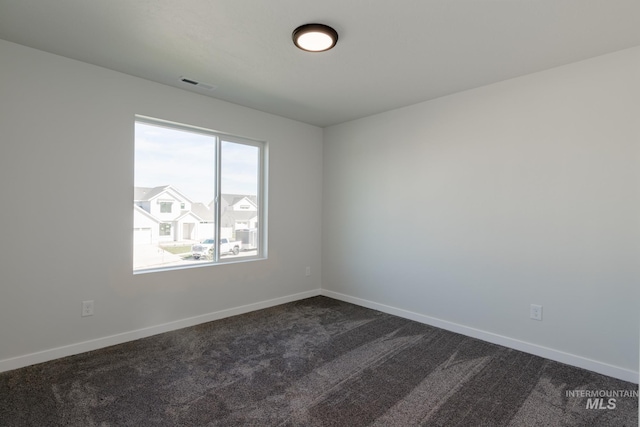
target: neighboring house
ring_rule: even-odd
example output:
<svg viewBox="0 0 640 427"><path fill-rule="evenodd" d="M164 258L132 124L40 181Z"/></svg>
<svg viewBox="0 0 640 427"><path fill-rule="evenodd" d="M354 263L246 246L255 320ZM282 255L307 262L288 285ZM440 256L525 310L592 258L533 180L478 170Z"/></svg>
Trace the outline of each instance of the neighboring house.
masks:
<svg viewBox="0 0 640 427"><path fill-rule="evenodd" d="M199 240L203 234L210 235L206 225L212 215L208 215L204 218L193 210L193 205L204 205L195 203L174 187L169 185L150 188L146 187L135 187L134 192L134 244L154 244L166 242L185 240ZM205 213L200 209L201 214Z"/></svg>
<svg viewBox="0 0 640 427"><path fill-rule="evenodd" d="M134 224L133 241L135 245L157 243L159 239L159 231L160 221L138 206L134 204Z"/></svg>
<svg viewBox="0 0 640 427"><path fill-rule="evenodd" d="M212 238L215 234L215 216L214 211L209 209L205 204L197 202L192 204L192 211L200 220L197 232L197 237L192 240L203 240L208 238Z"/></svg>
<svg viewBox="0 0 640 427"><path fill-rule="evenodd" d="M188 240L201 240L215 236L215 214L213 208L213 202L208 206L199 202L194 202L177 189L169 185L150 188L146 187L134 187L134 244L156 244L166 242ZM258 224L257 196L235 195L222 195L221 208L221 237L234 237L237 230L243 230L256 229Z"/></svg>
<svg viewBox="0 0 640 427"><path fill-rule="evenodd" d="M221 226L224 228L230 228L234 231L241 230L256 229L258 226L258 205L256 196L252 196L233 194L223 194L221 205Z"/></svg>

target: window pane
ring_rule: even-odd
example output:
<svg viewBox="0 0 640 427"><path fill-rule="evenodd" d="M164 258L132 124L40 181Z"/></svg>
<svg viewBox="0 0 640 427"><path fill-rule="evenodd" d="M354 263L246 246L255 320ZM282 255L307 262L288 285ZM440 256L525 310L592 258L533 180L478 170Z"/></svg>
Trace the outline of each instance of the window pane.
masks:
<svg viewBox="0 0 640 427"><path fill-rule="evenodd" d="M168 202L160 202L160 212L163 213L171 213L172 211L172 203Z"/></svg>
<svg viewBox="0 0 640 427"><path fill-rule="evenodd" d="M258 199L260 183L260 147L228 141L223 139L221 145L221 225L220 232L221 256L245 257L258 255L258 250L260 246L260 203Z"/></svg>
<svg viewBox="0 0 640 427"><path fill-rule="evenodd" d="M135 123L135 137L134 250L134 270L167 267L201 263L201 259L195 259L192 255L192 246L206 239L213 239L215 235L214 213L215 183L215 152L216 136L140 122Z"/></svg>

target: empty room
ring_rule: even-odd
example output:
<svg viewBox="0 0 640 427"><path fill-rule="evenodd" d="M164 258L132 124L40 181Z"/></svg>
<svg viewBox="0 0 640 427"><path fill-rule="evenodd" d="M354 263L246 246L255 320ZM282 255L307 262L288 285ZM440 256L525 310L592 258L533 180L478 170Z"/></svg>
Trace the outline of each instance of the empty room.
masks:
<svg viewBox="0 0 640 427"><path fill-rule="evenodd" d="M404 1L114 0L0 0L0 223L3 227L0 250L0 426L637 426L640 349L640 5L637 0L408 0Z"/></svg>

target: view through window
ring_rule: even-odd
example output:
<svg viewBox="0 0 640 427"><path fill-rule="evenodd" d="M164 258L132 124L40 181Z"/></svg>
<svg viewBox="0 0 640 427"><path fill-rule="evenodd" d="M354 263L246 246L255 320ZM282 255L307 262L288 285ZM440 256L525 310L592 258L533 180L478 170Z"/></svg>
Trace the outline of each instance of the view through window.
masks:
<svg viewBox="0 0 640 427"><path fill-rule="evenodd" d="M262 256L263 182L264 144L211 131L144 118L137 118L135 125L135 179L134 183L133 270L138 271L226 262L242 258Z"/></svg>

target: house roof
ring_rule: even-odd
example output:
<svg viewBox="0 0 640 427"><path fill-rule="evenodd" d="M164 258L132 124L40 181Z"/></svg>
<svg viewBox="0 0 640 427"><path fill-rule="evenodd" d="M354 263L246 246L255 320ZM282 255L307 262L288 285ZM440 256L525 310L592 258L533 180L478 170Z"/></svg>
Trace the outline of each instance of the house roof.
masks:
<svg viewBox="0 0 640 427"><path fill-rule="evenodd" d="M199 221L203 221L203 219L201 218L196 214L192 211L187 210L183 210L182 212L181 210L181 215L174 219L174 221L180 221L189 216L190 216Z"/></svg>
<svg viewBox="0 0 640 427"><path fill-rule="evenodd" d="M230 194L222 194L223 205L223 209L230 205L234 205L242 200L246 198L257 207L257 196L253 195Z"/></svg>
<svg viewBox="0 0 640 427"><path fill-rule="evenodd" d="M137 213L143 215L148 218L152 220L157 223L160 223L161 221L153 216L149 213L143 209L138 206L134 204L134 213Z"/></svg>
<svg viewBox="0 0 640 427"><path fill-rule="evenodd" d="M165 186L149 187L134 187L134 200L139 201L143 201L150 200L161 193L170 186L166 185Z"/></svg>
<svg viewBox="0 0 640 427"><path fill-rule="evenodd" d="M134 187L134 201L149 201L154 199L166 192L172 191L180 196L181 198L190 203L194 203L190 199L179 190L174 187L170 185L163 185L165 186L149 187Z"/></svg>
<svg viewBox="0 0 640 427"><path fill-rule="evenodd" d="M249 220L257 216L256 211L233 211L226 208L246 199L257 206L257 196L252 195L230 194L222 194L222 210L223 222ZM134 187L134 202L150 201L158 197L169 190L182 196L181 192L175 188L169 185L154 187ZM182 218L191 213L203 222L215 222L215 213L213 209L201 202L192 202L185 197L191 205L191 209L182 211L181 215L177 219ZM156 219L145 211L137 206L134 207L152 218Z"/></svg>
<svg viewBox="0 0 640 427"><path fill-rule="evenodd" d="M213 210L210 210L205 204L198 202L196 203L192 203L191 208L192 212L198 216L202 221L213 222L215 219L215 215Z"/></svg>

